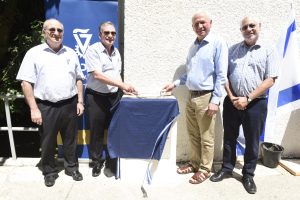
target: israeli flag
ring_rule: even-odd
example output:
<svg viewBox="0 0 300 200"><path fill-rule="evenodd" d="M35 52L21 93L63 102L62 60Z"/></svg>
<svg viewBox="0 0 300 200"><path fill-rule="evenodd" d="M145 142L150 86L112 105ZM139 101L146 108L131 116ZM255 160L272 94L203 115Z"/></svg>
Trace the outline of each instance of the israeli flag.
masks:
<svg viewBox="0 0 300 200"><path fill-rule="evenodd" d="M282 139L285 132L286 126L288 121L284 122L281 118L281 120L277 120L280 116L289 119L289 116L293 110L300 108L300 72L299 51L296 28L295 15L293 11L292 12L289 22L281 36L276 47L277 52L278 56L278 78L273 86L269 89L268 106L268 113L265 126L265 131L263 137L263 141L281 144ZM280 122L281 129L277 126Z"/></svg>

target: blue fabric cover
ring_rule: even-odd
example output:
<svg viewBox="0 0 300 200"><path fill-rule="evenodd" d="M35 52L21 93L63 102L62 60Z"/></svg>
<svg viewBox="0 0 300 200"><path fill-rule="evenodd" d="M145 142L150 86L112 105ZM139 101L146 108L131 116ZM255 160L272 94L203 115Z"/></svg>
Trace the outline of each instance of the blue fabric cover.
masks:
<svg viewBox="0 0 300 200"><path fill-rule="evenodd" d="M157 159L158 161L161 157L168 134L171 125L164 131L163 136L159 138L160 134L164 129L173 119L179 115L178 103L176 99L166 98L149 99L147 98L122 98L118 105L115 106L113 111L115 112L108 131L108 144L107 144L110 156L114 158L118 157L123 158ZM151 158L151 155L154 150L153 157ZM157 138L160 140L156 142Z"/></svg>

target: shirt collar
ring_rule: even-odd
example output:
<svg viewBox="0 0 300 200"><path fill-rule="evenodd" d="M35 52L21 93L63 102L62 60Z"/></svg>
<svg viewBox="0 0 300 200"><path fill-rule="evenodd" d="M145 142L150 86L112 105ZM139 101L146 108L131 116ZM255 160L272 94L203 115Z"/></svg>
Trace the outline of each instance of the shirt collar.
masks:
<svg viewBox="0 0 300 200"><path fill-rule="evenodd" d="M211 33L207 33L209 34L204 38L203 39L201 42L198 40L198 38L195 39L194 44L199 44L197 45L201 44L204 40L205 43L210 43L208 42L212 41L213 36L212 35Z"/></svg>
<svg viewBox="0 0 300 200"><path fill-rule="evenodd" d="M47 51L45 50L50 51L54 53L57 53L66 51L66 49L64 45L62 45L61 49L57 52L56 52L51 48L50 47L45 41L43 44L42 42L42 46L43 50Z"/></svg>
<svg viewBox="0 0 300 200"><path fill-rule="evenodd" d="M242 42L242 46L246 48L260 47L261 47L263 42L261 41L263 40L258 39L255 44L256 45L254 45L250 47L246 45L245 41Z"/></svg>
<svg viewBox="0 0 300 200"><path fill-rule="evenodd" d="M101 52L106 52L107 54L107 51L103 44L100 42L99 43L99 47ZM116 54L115 53L115 48L113 44L112 49L112 55Z"/></svg>

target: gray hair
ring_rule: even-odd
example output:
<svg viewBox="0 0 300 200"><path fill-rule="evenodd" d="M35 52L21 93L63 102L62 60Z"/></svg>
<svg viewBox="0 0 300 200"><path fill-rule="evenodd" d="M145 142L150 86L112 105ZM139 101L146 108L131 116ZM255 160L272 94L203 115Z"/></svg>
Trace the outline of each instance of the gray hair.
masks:
<svg viewBox="0 0 300 200"><path fill-rule="evenodd" d="M54 18L49 18L51 19L47 19L43 24L43 28L42 31L45 31L46 30L48 26L51 21L56 21L62 25L62 29L63 28L63 24L58 20Z"/></svg>
<svg viewBox="0 0 300 200"><path fill-rule="evenodd" d="M246 19L250 19L253 20L258 24L260 24L261 23L259 18L255 16L248 15L246 16L242 19L240 23L240 27L242 27L243 23Z"/></svg>
<svg viewBox="0 0 300 200"><path fill-rule="evenodd" d="M192 19L192 23L193 23L196 17L196 16L200 14L205 16L208 20L212 21L211 16L210 18L210 13L209 13L205 11L200 10L198 11L193 15Z"/></svg>
<svg viewBox="0 0 300 200"><path fill-rule="evenodd" d="M107 22L103 22L100 24L98 30L99 28L99 33L100 33L103 27L107 25L110 25L114 27L115 28L114 24L110 21L105 21Z"/></svg>

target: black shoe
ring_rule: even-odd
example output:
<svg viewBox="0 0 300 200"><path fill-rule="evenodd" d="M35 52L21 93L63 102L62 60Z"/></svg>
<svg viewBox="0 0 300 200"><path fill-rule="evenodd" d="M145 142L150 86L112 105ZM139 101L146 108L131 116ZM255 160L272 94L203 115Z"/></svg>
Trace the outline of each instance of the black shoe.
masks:
<svg viewBox="0 0 300 200"><path fill-rule="evenodd" d="M95 177L99 176L101 174L101 170L103 167L103 162L99 162L101 163L96 163L93 168L92 171L92 176Z"/></svg>
<svg viewBox="0 0 300 200"><path fill-rule="evenodd" d="M232 173L230 172L225 172L221 170L219 170L219 171L210 177L210 180L213 182L217 182L221 181L225 178L231 177L232 175Z"/></svg>
<svg viewBox="0 0 300 200"><path fill-rule="evenodd" d="M243 185L246 191L251 194L255 194L257 190L255 183L252 177L243 177L242 181L243 183Z"/></svg>
<svg viewBox="0 0 300 200"><path fill-rule="evenodd" d="M117 159L107 159L105 163L104 174L105 176L109 178L114 176L116 175L115 171L116 173Z"/></svg>
<svg viewBox="0 0 300 200"><path fill-rule="evenodd" d="M115 172L111 171L113 170L107 167L105 167L104 170L104 175L109 178L115 176Z"/></svg>
<svg viewBox="0 0 300 200"><path fill-rule="evenodd" d="M69 176L72 176L73 180L78 181L84 180L83 179L83 177L81 173L77 170L70 172L69 171L65 171L65 174Z"/></svg>
<svg viewBox="0 0 300 200"><path fill-rule="evenodd" d="M58 174L54 174L52 175L46 175L44 178L45 182L44 182L47 187L51 187L55 184L55 180L58 178Z"/></svg>

